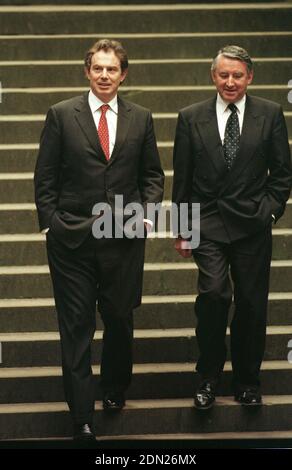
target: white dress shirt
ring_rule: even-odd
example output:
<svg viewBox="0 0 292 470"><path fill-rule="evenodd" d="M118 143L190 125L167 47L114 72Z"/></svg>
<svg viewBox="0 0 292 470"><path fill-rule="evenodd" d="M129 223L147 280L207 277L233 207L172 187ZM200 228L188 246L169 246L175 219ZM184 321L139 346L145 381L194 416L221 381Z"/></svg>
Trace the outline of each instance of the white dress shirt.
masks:
<svg viewBox="0 0 292 470"><path fill-rule="evenodd" d="M106 111L106 117L108 126L109 136L109 151L111 156L115 144L116 138L117 127L118 111L118 107L117 94L108 104L110 108ZM101 113L100 107L104 104L90 89L88 96L88 101L93 117L97 130L98 128Z"/></svg>
<svg viewBox="0 0 292 470"><path fill-rule="evenodd" d="M224 140L225 130L228 118L231 114L231 110L227 107L229 103L224 101L219 94L217 94L216 109L218 128L222 144L224 144ZM237 108L237 113L239 121L240 135L242 131L246 99L246 94L240 100L234 103Z"/></svg>

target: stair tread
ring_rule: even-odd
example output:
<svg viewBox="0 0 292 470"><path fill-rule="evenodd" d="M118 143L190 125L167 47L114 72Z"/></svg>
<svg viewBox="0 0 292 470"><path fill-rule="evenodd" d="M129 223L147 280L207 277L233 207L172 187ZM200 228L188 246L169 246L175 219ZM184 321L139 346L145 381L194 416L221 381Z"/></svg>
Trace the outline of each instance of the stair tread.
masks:
<svg viewBox="0 0 292 470"><path fill-rule="evenodd" d="M47 115L43 114L24 114L14 115L10 114L8 115L0 115L0 122L33 122L44 121ZM126 87L125 85L124 90L140 89L157 89L157 91L161 91L165 89L174 89L181 90L186 88L191 90L195 87L164 87L166 86L152 87L147 86L143 87ZM177 120L177 113L164 112L162 113L152 113L153 119L170 119ZM253 87L251 86L250 88L258 89L267 88L267 85L254 85ZM280 86L287 91L287 85L270 85L269 88L271 87L274 88ZM285 111L284 114L287 118L292 116L292 111ZM203 86L199 88L206 89L213 89L213 86ZM84 90L88 89L85 86Z"/></svg>
<svg viewBox="0 0 292 470"><path fill-rule="evenodd" d="M31 413L54 412L61 412L68 411L68 405L64 402L44 402L42 403L32 403L0 404L0 414L11 413ZM143 409L192 408L194 407L193 398L177 399L161 399L131 400L127 400L126 405L124 409L129 411ZM292 405L292 395L265 395L263 398L263 406ZM229 406L233 406L241 407L241 405L235 401L233 397L218 396L216 399L216 406L224 407ZM101 402L95 402L95 410L98 411L103 410Z"/></svg>
<svg viewBox="0 0 292 470"><path fill-rule="evenodd" d="M123 11L127 12L132 11L136 11L140 12L147 11L174 11L183 10L187 11L196 10L205 10L209 11L226 10L235 10L239 8L242 10L257 10L261 11L265 9L281 10L282 9L291 9L292 6L284 2L248 3L241 3L240 1L232 4L217 3L213 4L208 3L192 4L187 3L183 4L167 4L169 5L159 4L154 5L145 3L141 5L91 5L69 5L18 5L20 6L8 5L0 6L0 12L14 12L18 13L31 12L74 12L83 11L81 12L104 11L110 12L117 11Z"/></svg>
<svg viewBox="0 0 292 470"><path fill-rule="evenodd" d="M194 328L160 328L148 329L134 329L134 338L137 339L170 338L184 338L195 337L196 335ZM40 331L38 332L16 332L0 333L0 342L16 342L39 341L59 341L60 337L58 331L50 331L48 332ZM267 336L272 335L283 335L292 334L292 325L285 325L277 326L271 325L273 326L267 326ZM102 330L95 331L94 340L101 339L103 334ZM227 336L230 336L230 329L227 327Z"/></svg>
<svg viewBox="0 0 292 470"><path fill-rule="evenodd" d="M158 440L212 440L218 439L222 440L227 439L227 440L248 439L283 439L292 437L292 426L291 430L281 431L250 432L223 432L213 433L207 432L203 433L193 433L163 434L140 434L130 435L98 436L98 440L104 441L111 440Z"/></svg>
<svg viewBox="0 0 292 470"><path fill-rule="evenodd" d="M0 379L15 378L50 377L61 376L62 372L61 367L55 366L44 366L40 367L16 367L0 368ZM133 374L150 374L173 373L185 373L194 372L194 362L189 363L171 363L151 363L133 364ZM273 361L263 361L261 369L262 371L269 370L292 370L292 364L285 360L275 360ZM93 365L92 369L95 375L99 375L100 371L100 365ZM231 362L227 361L225 364L224 371L229 371L232 369Z"/></svg>
<svg viewBox="0 0 292 470"><path fill-rule="evenodd" d="M53 298L19 298L21 299L13 298L7 299L0 299L0 308L33 307L54 306L55 302ZM142 297L142 304L146 305L150 304L177 303L193 303L197 295L190 295L178 294L176 295L164 295L154 296L148 295ZM292 300L292 292L269 292L269 300Z"/></svg>
<svg viewBox="0 0 292 470"><path fill-rule="evenodd" d="M25 234L0 234L0 242L12 243L19 242L37 242L44 241L46 238L44 234L36 232L37 233ZM148 235L148 239L156 239L161 238L170 239L174 238L172 232L166 231L168 232L156 232ZM288 236L292 235L292 228L273 228L272 231L273 236ZM26 178L17 178L17 180L21 180ZM1 180L1 174L0 176L0 182ZM7 179L9 178L4 178Z"/></svg>
<svg viewBox="0 0 292 470"><path fill-rule="evenodd" d="M145 441L147 440L152 441L172 441L197 440L202 441L221 440L235 440L233 441L242 440L267 440L288 439L292 437L292 430L286 430L284 431L269 431L253 432L255 431L247 432L238 431L230 432L212 432L190 433L181 433L173 434L175 433L163 434L144 434L102 435L98 435L98 441ZM61 442L72 441L72 437L55 437L32 438L14 439L13 442L21 442L25 443L27 442L32 443L35 441L41 443L50 443L52 440L57 443ZM1 441L5 443L5 438Z"/></svg>
<svg viewBox="0 0 292 470"><path fill-rule="evenodd" d="M33 265L19 266L0 266L0 275L8 275L31 274L49 274L49 269L48 265ZM172 262L145 263L144 267L144 271L181 270L190 270L188 269L196 270L198 269L196 265L191 261L187 262L179 262L181 263ZM287 260L272 260L271 265L273 267L292 267L292 260Z"/></svg>

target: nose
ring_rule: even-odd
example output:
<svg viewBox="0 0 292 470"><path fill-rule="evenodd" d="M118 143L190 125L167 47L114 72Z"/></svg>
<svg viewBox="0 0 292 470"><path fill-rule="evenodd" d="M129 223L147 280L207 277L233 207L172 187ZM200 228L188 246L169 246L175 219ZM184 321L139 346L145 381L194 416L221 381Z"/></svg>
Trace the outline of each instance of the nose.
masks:
<svg viewBox="0 0 292 470"><path fill-rule="evenodd" d="M103 79L107 78L107 69L105 66L102 71L102 75L101 75Z"/></svg>
<svg viewBox="0 0 292 470"><path fill-rule="evenodd" d="M231 88L232 86L233 88L234 82L232 75L230 75L227 80L226 85Z"/></svg>

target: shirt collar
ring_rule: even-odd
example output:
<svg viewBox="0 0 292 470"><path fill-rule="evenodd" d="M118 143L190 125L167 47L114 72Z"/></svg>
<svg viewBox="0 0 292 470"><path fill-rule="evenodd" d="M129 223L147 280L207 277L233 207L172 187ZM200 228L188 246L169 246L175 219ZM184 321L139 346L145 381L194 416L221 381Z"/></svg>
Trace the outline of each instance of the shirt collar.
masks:
<svg viewBox="0 0 292 470"><path fill-rule="evenodd" d="M222 98L218 92L217 96L216 107L220 114L222 114L228 110L228 105L229 103L222 99ZM240 100L234 103L238 109L238 111L240 114L244 113L245 106L246 100L246 93Z"/></svg>
<svg viewBox="0 0 292 470"><path fill-rule="evenodd" d="M92 113L96 112L104 103L90 90L88 96L88 102ZM117 95L115 95L115 97L108 103L107 104L111 107L109 108L117 114L118 114L118 104Z"/></svg>

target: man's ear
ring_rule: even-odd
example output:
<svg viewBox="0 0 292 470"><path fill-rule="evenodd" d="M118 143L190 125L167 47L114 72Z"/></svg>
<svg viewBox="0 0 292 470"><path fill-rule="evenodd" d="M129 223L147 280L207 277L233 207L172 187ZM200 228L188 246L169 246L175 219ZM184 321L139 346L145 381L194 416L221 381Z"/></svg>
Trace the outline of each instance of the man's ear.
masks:
<svg viewBox="0 0 292 470"><path fill-rule="evenodd" d="M120 83L121 84L123 83L128 73L128 69L125 69L122 73Z"/></svg>
<svg viewBox="0 0 292 470"><path fill-rule="evenodd" d="M211 78L214 84L215 82L215 70L211 70L210 72Z"/></svg>
<svg viewBox="0 0 292 470"><path fill-rule="evenodd" d="M84 67L84 73L86 78L89 79L90 79L89 75L89 71L87 67Z"/></svg>
<svg viewBox="0 0 292 470"><path fill-rule="evenodd" d="M253 80L254 74L253 70L249 72L248 75L248 85L249 85L251 84Z"/></svg>

